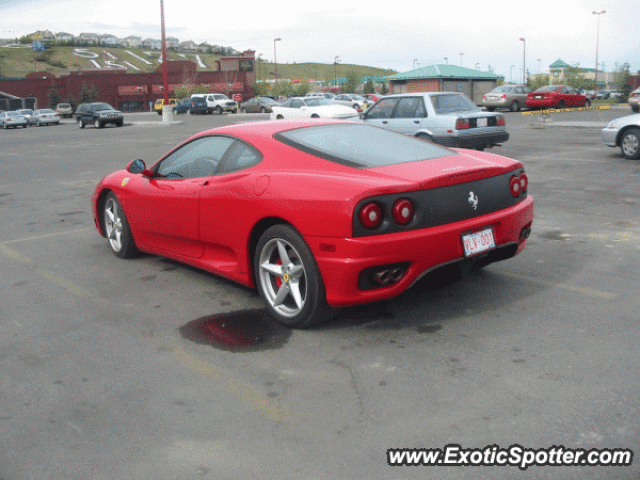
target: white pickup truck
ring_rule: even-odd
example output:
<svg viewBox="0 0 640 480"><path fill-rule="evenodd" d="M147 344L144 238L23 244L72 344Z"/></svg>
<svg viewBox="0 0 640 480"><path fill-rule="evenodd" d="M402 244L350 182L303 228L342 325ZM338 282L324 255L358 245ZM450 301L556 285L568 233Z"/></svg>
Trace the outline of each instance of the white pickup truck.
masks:
<svg viewBox="0 0 640 480"><path fill-rule="evenodd" d="M226 111L226 112L237 113L238 109L238 103L228 98L225 94L215 93L210 93L208 94L194 94L190 97L199 97L204 99L207 103L208 113L216 113L221 114Z"/></svg>

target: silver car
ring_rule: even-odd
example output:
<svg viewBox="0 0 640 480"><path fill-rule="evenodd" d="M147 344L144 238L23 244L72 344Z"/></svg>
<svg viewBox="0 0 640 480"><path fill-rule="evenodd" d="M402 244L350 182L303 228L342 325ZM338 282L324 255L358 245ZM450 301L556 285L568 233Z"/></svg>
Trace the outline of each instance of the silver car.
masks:
<svg viewBox="0 0 640 480"><path fill-rule="evenodd" d="M640 114L635 114L615 119L609 122L608 126L601 131L601 135L603 143L611 147L620 147L622 154L625 158L635 160L640 158Z"/></svg>
<svg viewBox="0 0 640 480"><path fill-rule="evenodd" d="M35 124L35 121L33 117L34 113L34 110L30 109L21 109L16 111L27 119L29 125L31 125Z"/></svg>
<svg viewBox="0 0 640 480"><path fill-rule="evenodd" d="M530 91L529 88L524 85L502 85L483 95L482 100L482 104L486 109L487 111L492 112L498 108L506 108L513 112L517 112L521 108L526 106L526 102L527 96Z"/></svg>
<svg viewBox="0 0 640 480"><path fill-rule="evenodd" d="M640 110L640 88L638 88L632 92L631 93L628 99L628 103L634 113L638 113Z"/></svg>
<svg viewBox="0 0 640 480"><path fill-rule="evenodd" d="M0 114L0 124L4 129L21 127L26 128L28 125L28 119L16 111L2 111Z"/></svg>
<svg viewBox="0 0 640 480"><path fill-rule="evenodd" d="M333 98L333 102L353 108L359 111L367 110L366 109L369 103L366 98L359 95L353 94L340 94Z"/></svg>
<svg viewBox="0 0 640 480"><path fill-rule="evenodd" d="M407 94L389 95L382 98L359 117L366 123L412 135L446 146L481 150L506 142L509 138L509 134L506 130L506 121L502 114L481 111L471 100L462 93L440 92L424 92Z"/></svg>
<svg viewBox="0 0 640 480"><path fill-rule="evenodd" d="M60 115L52 109L40 109L35 111L32 117L34 119L33 123L37 126L53 124L58 126L60 123Z"/></svg>

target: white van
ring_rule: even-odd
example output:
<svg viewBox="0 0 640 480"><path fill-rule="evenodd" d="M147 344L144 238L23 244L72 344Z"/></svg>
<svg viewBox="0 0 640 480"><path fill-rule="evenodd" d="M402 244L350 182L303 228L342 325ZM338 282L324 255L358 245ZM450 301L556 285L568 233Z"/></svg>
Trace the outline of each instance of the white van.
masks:
<svg viewBox="0 0 640 480"><path fill-rule="evenodd" d="M192 94L191 97L197 97L202 98L206 101L208 109L208 113L216 113L221 114L226 111L233 113L237 113L238 109L238 103L228 98L225 94L215 93L210 93L208 94Z"/></svg>

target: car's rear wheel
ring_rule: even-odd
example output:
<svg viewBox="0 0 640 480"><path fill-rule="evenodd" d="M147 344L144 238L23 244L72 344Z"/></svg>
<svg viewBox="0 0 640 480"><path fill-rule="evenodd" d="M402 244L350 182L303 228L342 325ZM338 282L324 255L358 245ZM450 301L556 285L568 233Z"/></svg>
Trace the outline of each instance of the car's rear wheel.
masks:
<svg viewBox="0 0 640 480"><path fill-rule="evenodd" d="M134 256L138 253L126 216L115 194L109 193L105 198L103 210L103 226L110 246L114 254L121 258L130 258Z"/></svg>
<svg viewBox="0 0 640 480"><path fill-rule="evenodd" d="M304 328L331 318L338 311L327 304L324 285L312 253L303 238L295 229L288 225L281 224L273 226L266 230L258 241L254 257L254 269L258 290L265 301L270 314L281 323L293 328Z"/></svg>
<svg viewBox="0 0 640 480"><path fill-rule="evenodd" d="M486 109L488 112L492 112L495 111L495 107L486 107Z"/></svg>
<svg viewBox="0 0 640 480"><path fill-rule="evenodd" d="M260 113L266 113L266 111L265 107L261 107L260 109Z"/></svg>
<svg viewBox="0 0 640 480"><path fill-rule="evenodd" d="M632 106L631 108L632 112L636 113L640 112L640 106Z"/></svg>
<svg viewBox="0 0 640 480"><path fill-rule="evenodd" d="M625 158L635 160L640 158L640 129L636 128L633 128L628 130L624 133L620 143L622 153Z"/></svg>
<svg viewBox="0 0 640 480"><path fill-rule="evenodd" d="M282 116L284 115L278 114L276 118L277 119L281 120L285 118Z"/></svg>
<svg viewBox="0 0 640 480"><path fill-rule="evenodd" d="M517 101L513 101L510 106L510 111L513 112L517 112L520 110L520 106L518 102Z"/></svg>

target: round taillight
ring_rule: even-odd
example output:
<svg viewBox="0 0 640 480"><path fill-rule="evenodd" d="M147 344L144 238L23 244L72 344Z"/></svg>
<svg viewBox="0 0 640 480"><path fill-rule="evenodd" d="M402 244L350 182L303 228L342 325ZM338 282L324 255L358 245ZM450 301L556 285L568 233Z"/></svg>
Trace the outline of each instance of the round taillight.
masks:
<svg viewBox="0 0 640 480"><path fill-rule="evenodd" d="M407 199L398 199L394 204L392 208L392 216L394 220L397 224L404 225L408 224L413 218L414 214L414 207L411 201Z"/></svg>
<svg viewBox="0 0 640 480"><path fill-rule="evenodd" d="M511 194L513 197L517 197L520 193L521 189L520 182L520 178L515 176L512 176L510 182L510 190Z"/></svg>
<svg viewBox="0 0 640 480"><path fill-rule="evenodd" d="M525 192L527 190L528 184L528 179L527 175L523 173L520 177L520 190L521 192Z"/></svg>
<svg viewBox="0 0 640 480"><path fill-rule="evenodd" d="M359 215L359 220L361 225L366 228L371 229L378 227L381 224L383 216L381 207L376 203L368 203L363 206L360 210Z"/></svg>

